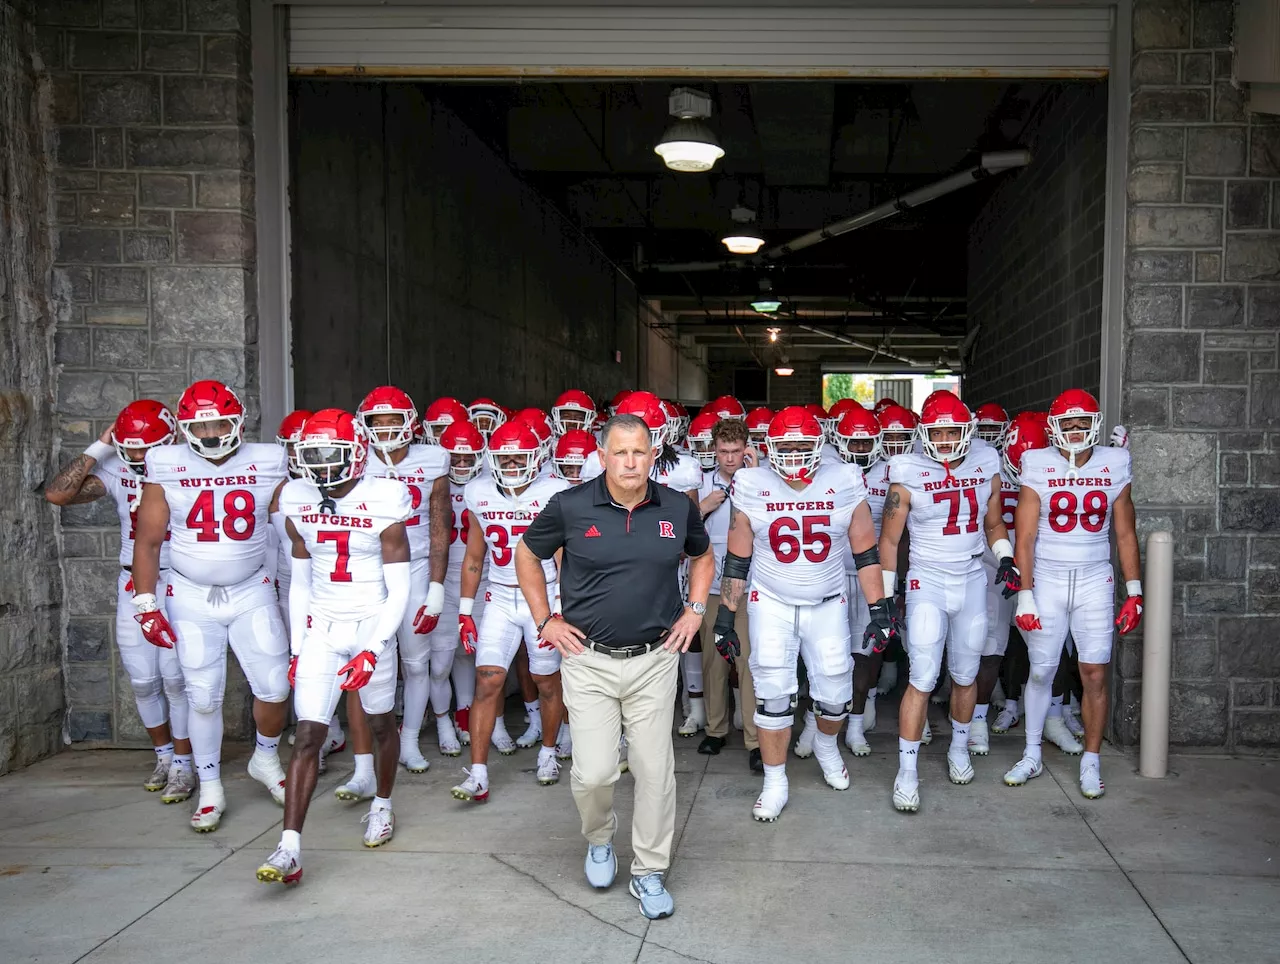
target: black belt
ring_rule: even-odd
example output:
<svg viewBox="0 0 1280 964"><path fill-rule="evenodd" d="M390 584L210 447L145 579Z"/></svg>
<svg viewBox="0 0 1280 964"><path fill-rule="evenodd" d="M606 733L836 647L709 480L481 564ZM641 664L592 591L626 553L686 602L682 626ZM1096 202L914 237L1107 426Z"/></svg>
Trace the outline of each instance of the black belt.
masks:
<svg viewBox="0 0 1280 964"><path fill-rule="evenodd" d="M586 648L609 656L615 659L627 659L647 654L660 647L668 636L668 632L664 631L657 639L649 642L624 646L611 646L589 639L584 639L583 644Z"/></svg>

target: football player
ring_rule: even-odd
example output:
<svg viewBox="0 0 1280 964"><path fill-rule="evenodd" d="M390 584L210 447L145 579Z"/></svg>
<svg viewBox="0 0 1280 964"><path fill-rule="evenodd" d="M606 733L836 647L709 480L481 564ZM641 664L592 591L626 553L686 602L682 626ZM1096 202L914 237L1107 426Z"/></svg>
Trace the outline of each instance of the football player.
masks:
<svg viewBox="0 0 1280 964"><path fill-rule="evenodd" d="M1043 773L1040 744L1062 646L1069 631L1078 649L1085 742L1079 776L1082 795L1093 800L1104 794L1099 755L1108 712L1107 666L1110 661L1114 626L1122 636L1139 627L1142 611L1139 550L1131 491L1131 457L1127 449L1099 445L1102 416L1097 400L1085 390L1072 389L1062 393L1051 405L1048 416L1050 448L1024 453L1016 520L1020 537L1016 555L1024 575L1014 620L1026 635L1032 669L1024 690L1026 745L1023 758L1005 774L1005 783L1016 787ZM1111 555L1111 536L1113 529L1121 572L1126 584L1126 600L1114 621L1115 591Z"/></svg>
<svg viewBox="0 0 1280 964"><path fill-rule="evenodd" d="M587 393L576 389L571 389L560 394L551 408L551 417L556 436L560 437L571 431L592 432L595 425L596 415L595 404Z"/></svg>
<svg viewBox="0 0 1280 964"><path fill-rule="evenodd" d="M469 419L480 432L486 441L495 429L507 420L506 410L488 397L480 397L473 401L467 410Z"/></svg>
<svg viewBox="0 0 1280 964"><path fill-rule="evenodd" d="M1002 448L1005 442L1006 434L1011 424L1008 413L1001 405L994 403L987 403L978 407L975 412L976 422L975 434L977 438L996 448Z"/></svg>
<svg viewBox="0 0 1280 964"><path fill-rule="evenodd" d="M190 712L188 721L200 796L190 824L198 832L216 831L226 807L220 767L228 643L236 656L253 693L257 743L248 767L249 775L267 787L276 803L284 805L285 781L277 750L287 716L289 645L267 566L268 513L272 495L287 475L286 453L275 444L243 443L244 407L233 391L219 381L202 380L189 387L180 398L176 420L186 445L159 446L148 451L133 552L134 607L144 636L151 645L175 649L183 673ZM170 577L165 614L159 607L161 552L166 540L170 543Z"/></svg>
<svg viewBox="0 0 1280 964"><path fill-rule="evenodd" d="M139 716L157 755L154 769L143 785L148 792L161 791L161 802L168 804L187 800L195 788L192 751L188 735L188 705L181 669L175 649L153 646L144 638L134 618L132 564L136 519L148 450L172 443L178 426L170 410L160 402L142 398L122 408L114 423L83 453L65 466L44 490L50 503L61 506L90 503L110 494L121 526L120 572L117 582L115 636L120 658L132 688ZM161 546L156 594L158 608L163 607L170 568L168 536Z"/></svg>
<svg viewBox="0 0 1280 964"><path fill-rule="evenodd" d="M789 800L785 764L798 690L796 659L802 653L809 673L810 694L819 718L814 750L829 787L847 790L850 781L836 739L852 701L852 670L847 588L841 542L849 541L864 594L871 602L867 633L875 637L871 648L882 651L895 637L889 601L885 597L873 522L860 473L844 464L819 464L824 432L814 416L798 406L784 409L772 420L766 441L769 467L739 469L730 491L731 515L721 587L721 604L714 628L717 650L729 660L741 651L734 622L737 608L746 597L751 645L750 666L756 692L756 719L765 773L763 789L752 810L754 820L775 821ZM762 550L752 557L757 538Z"/></svg>
<svg viewBox="0 0 1280 964"><path fill-rule="evenodd" d="M328 737L328 723L344 690L357 692L378 746L377 791L365 820L364 846L377 847L391 841L395 830L391 798L399 757L394 708L397 677L395 640L410 600L410 545L404 524L413 511L409 491L399 480L364 476L369 443L363 427L351 413L329 408L308 417L293 448L304 477L287 482L278 499L291 547L289 679L294 688L297 737L289 765L283 834L276 849L257 870L257 879L270 883L298 883L302 877L301 832L317 780L320 751Z"/></svg>

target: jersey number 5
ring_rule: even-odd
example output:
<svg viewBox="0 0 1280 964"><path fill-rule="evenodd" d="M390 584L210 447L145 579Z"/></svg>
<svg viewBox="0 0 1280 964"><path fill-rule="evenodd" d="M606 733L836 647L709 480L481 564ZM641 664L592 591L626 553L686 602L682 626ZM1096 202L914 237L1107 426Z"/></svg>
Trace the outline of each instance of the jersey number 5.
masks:
<svg viewBox="0 0 1280 964"><path fill-rule="evenodd" d="M316 538L318 543L334 542L336 549L336 559L334 569L329 575L332 582L352 582L352 576L348 567L350 556L349 550L350 530L334 530L332 531L317 531Z"/></svg>
<svg viewBox="0 0 1280 964"><path fill-rule="evenodd" d="M209 489L200 492L186 520L187 529L198 530L197 542L219 542L219 530L229 539L236 541L246 541L254 534L256 523L254 494L247 490L231 490L226 493L222 501L222 517L220 521L215 514L214 490Z"/></svg>
<svg viewBox="0 0 1280 964"><path fill-rule="evenodd" d="M784 564L795 562L803 552L805 559L813 563L819 563L827 558L832 544L830 535L823 531L815 531L815 526L830 526L830 515L803 516L799 521L788 517L779 517L769 527L769 544L777 559ZM798 531L801 536L794 535Z"/></svg>

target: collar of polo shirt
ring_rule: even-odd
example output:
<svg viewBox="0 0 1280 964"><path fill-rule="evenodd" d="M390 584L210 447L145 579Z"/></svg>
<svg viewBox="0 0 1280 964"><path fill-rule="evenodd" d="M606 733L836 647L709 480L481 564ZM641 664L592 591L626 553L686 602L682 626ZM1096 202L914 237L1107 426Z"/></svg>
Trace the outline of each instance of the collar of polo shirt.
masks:
<svg viewBox="0 0 1280 964"><path fill-rule="evenodd" d="M606 475L603 473L594 480L596 487L594 498L594 505L617 505L621 507L614 499L608 489L606 481ZM651 479L648 479L645 498L639 505L648 504L661 505L661 487Z"/></svg>

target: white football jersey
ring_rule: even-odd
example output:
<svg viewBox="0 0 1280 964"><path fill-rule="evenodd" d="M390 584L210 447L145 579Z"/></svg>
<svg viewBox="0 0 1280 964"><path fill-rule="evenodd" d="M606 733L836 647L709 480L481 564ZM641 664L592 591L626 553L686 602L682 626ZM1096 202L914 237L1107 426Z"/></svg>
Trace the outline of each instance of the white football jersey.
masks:
<svg viewBox="0 0 1280 964"><path fill-rule="evenodd" d="M820 462L823 464L846 464L840 454L839 450L831 442L827 441L822 444L820 451Z"/></svg>
<svg viewBox="0 0 1280 964"><path fill-rule="evenodd" d="M911 498L907 524L910 537L910 563L912 567L943 568L964 573L979 565L987 548L983 522L992 489L992 481L1000 475L999 457L995 449L986 446L970 451L960 464L949 471L944 465L926 456L909 453L889 460L889 480L907 489Z"/></svg>
<svg viewBox="0 0 1280 964"><path fill-rule="evenodd" d="M463 491L466 507L481 524L490 553L489 579L495 583L512 587L518 585L515 569L515 549L528 527L555 493L570 487L570 483L556 477L539 477L534 480L524 492L517 496L509 495L497 486L492 478L478 478L468 483ZM557 570L553 559L543 560L544 574L549 585L557 580Z"/></svg>
<svg viewBox="0 0 1280 964"><path fill-rule="evenodd" d="M877 538L880 532L885 500L888 491L889 481L888 462L880 460L862 472L863 480L867 495L867 501L871 512ZM856 574L857 568L854 562L852 547L847 539L843 541L844 562L847 573Z"/></svg>
<svg viewBox="0 0 1280 964"><path fill-rule="evenodd" d="M383 461L381 454L371 447L365 470L365 476L392 478L402 481L408 490L411 501L412 515L404 522L410 545L411 560L428 560L430 549L429 501L434 481L447 474L449 466L449 452L438 445L410 444L405 459L394 465Z"/></svg>
<svg viewBox="0 0 1280 964"><path fill-rule="evenodd" d="M197 584L230 586L242 582L266 564L270 502L277 485L288 475L284 447L271 443L244 443L224 462L217 466L182 444L158 446L147 451L145 482L162 486L170 514L171 568Z"/></svg>
<svg viewBox="0 0 1280 964"><path fill-rule="evenodd" d="M1132 482L1131 455L1127 449L1095 446L1086 465L1074 469L1056 448L1027 451L1022 457L1021 484L1035 491L1040 500L1040 514L1034 554L1036 561L1074 567L1091 563L1109 562L1111 558L1110 529L1114 502Z"/></svg>
<svg viewBox="0 0 1280 964"><path fill-rule="evenodd" d="M333 500L333 509L322 512L323 494L311 480L291 479L281 491L279 501L281 513L291 521L313 561L309 613L326 619L357 621L377 614L387 596L383 572L381 534L387 527L407 520L413 511L407 486L396 480L367 476L360 479L345 496Z"/></svg>
<svg viewBox="0 0 1280 964"><path fill-rule="evenodd" d="M727 551L727 541L730 518L730 502L727 497L717 508L704 518L703 522L711 543L715 564L715 569L710 594L719 594L724 562ZM731 484L725 481L718 469L704 472L702 483L699 489L699 502L718 488L728 492Z"/></svg>
<svg viewBox="0 0 1280 964"><path fill-rule="evenodd" d="M649 476L655 481L682 493L699 490L703 481L703 472L701 466L693 456L679 451L677 463L668 469L659 469L656 463Z"/></svg>
<svg viewBox="0 0 1280 964"><path fill-rule="evenodd" d="M467 512L465 497L465 486L450 482L451 509L452 513L448 563L445 581L446 586L452 586L455 596L460 590L462 566L471 523L471 519ZM482 563L482 569L487 568L487 554ZM481 583L487 575L482 571Z"/></svg>
<svg viewBox="0 0 1280 964"><path fill-rule="evenodd" d="M1015 516L1018 499L1019 486L1011 482L1007 477L1002 467L1000 476L1001 488L1001 502L1002 518L1007 530L1010 543L1016 546L1015 523ZM984 556L984 561L988 567L994 571L998 562L988 546Z"/></svg>
<svg viewBox="0 0 1280 964"><path fill-rule="evenodd" d="M835 465L820 464L810 484L796 492L773 470L761 467L740 469L735 473L731 490L732 507L748 516L755 539L749 586L788 605L812 605L844 592L846 587L843 543L848 544L848 531L855 508L867 498L861 471L843 463Z"/></svg>
<svg viewBox="0 0 1280 964"><path fill-rule="evenodd" d="M111 455L95 466L91 473L101 481L109 497L114 501L121 527L121 544L119 560L121 566L131 567L136 529L136 515L144 478L115 455ZM170 547L171 533L167 533L160 550L160 570L170 568Z"/></svg>

